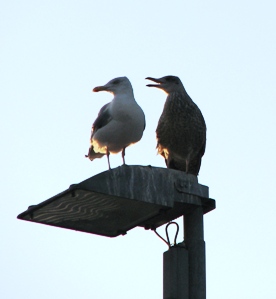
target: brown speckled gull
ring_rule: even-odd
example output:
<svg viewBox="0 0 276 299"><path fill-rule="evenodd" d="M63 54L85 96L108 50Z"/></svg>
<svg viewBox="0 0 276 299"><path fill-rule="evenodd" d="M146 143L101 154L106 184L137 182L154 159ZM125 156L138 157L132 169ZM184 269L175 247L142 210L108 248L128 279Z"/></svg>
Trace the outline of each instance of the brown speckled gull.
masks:
<svg viewBox="0 0 276 299"><path fill-rule="evenodd" d="M197 105L194 103L187 93L180 79L175 76L167 76L157 79L149 77L145 78L158 84L149 84L146 86L162 89L168 95L164 107L161 117L160 117L156 131L158 153L164 157L167 167L170 168L183 171L197 176L199 172L201 164L201 159L204 154L206 145L206 126L205 121L201 112Z"/></svg>

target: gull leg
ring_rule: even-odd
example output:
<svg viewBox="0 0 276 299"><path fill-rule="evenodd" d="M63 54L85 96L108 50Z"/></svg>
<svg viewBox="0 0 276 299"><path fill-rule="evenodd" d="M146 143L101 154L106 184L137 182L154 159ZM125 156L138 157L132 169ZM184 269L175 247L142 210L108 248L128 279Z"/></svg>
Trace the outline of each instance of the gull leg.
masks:
<svg viewBox="0 0 276 299"><path fill-rule="evenodd" d="M190 160L186 159L186 172L188 175L189 165L189 161Z"/></svg>
<svg viewBox="0 0 276 299"><path fill-rule="evenodd" d="M123 165L125 165L125 157L124 159L125 155L125 148L123 148L122 153Z"/></svg>
<svg viewBox="0 0 276 299"><path fill-rule="evenodd" d="M106 153L107 157L109 170L111 170L110 163L110 158L109 160L110 152L107 150L109 149L106 149Z"/></svg>

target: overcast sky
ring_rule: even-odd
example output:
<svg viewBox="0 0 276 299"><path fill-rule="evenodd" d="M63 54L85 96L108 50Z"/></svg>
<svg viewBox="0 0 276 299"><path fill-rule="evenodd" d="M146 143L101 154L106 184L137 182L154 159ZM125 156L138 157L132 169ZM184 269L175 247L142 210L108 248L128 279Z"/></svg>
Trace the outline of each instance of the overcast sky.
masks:
<svg viewBox="0 0 276 299"><path fill-rule="evenodd" d="M275 153L276 99L275 76L276 69L275 14L276 4L273 0L253 1L176 1L122 1L15 1L1 1L0 10L0 45L1 153L1 262L0 297L7 299L62 299L75 298L162 299L162 256L167 247L152 231L136 228L117 238L109 238L17 220L16 216L30 205L39 203L68 188L70 184L80 182L107 169L106 157L91 162L83 157L88 151L91 125L103 105L113 99L109 93L92 93L92 88L119 76L127 76L132 83L136 100L145 112L147 124L142 140L126 150L126 163L132 165L149 165L165 167L163 158L156 155L155 129L167 95L157 90L147 88L145 77L179 76L190 96L201 109L207 124L207 147L199 176L199 182L210 187L210 197L216 199L217 209L204 216L207 269L207 298L214 299L248 298L253 299L276 297L275 272L275 170L276 164ZM112 155L111 167L121 166L121 155ZM164 226L157 230L163 235Z"/></svg>

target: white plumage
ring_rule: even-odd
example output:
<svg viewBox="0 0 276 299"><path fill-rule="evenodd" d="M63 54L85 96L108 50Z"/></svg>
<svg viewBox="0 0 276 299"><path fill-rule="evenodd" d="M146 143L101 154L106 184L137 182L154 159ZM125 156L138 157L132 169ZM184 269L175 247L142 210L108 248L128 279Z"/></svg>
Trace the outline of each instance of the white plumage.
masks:
<svg viewBox="0 0 276 299"><path fill-rule="evenodd" d="M132 86L127 77L119 77L110 81L105 85L96 87L92 90L95 92L102 91L107 91L113 94L114 96L113 100L109 103L103 106L99 112L97 119L93 122L90 143L91 145L89 149L88 155L86 155L91 161L96 158L100 158L104 155L107 155L109 168L110 169L109 153L117 153L122 151L123 164L125 164L125 148L130 145L139 141L142 137L145 126L145 116L143 111L134 98Z"/></svg>

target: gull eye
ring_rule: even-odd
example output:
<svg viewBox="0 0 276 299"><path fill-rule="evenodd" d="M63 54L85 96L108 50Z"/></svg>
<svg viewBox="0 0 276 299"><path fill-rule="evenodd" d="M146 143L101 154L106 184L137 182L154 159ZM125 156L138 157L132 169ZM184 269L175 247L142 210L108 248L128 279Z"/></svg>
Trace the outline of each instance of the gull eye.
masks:
<svg viewBox="0 0 276 299"><path fill-rule="evenodd" d="M166 79L166 81L171 82L175 83L173 82L175 82L175 78L172 76L168 76Z"/></svg>
<svg viewBox="0 0 276 299"><path fill-rule="evenodd" d="M113 84L119 84L120 80L117 79L113 81Z"/></svg>

